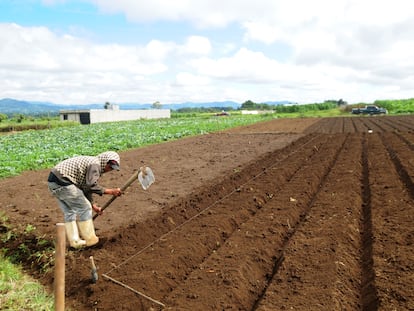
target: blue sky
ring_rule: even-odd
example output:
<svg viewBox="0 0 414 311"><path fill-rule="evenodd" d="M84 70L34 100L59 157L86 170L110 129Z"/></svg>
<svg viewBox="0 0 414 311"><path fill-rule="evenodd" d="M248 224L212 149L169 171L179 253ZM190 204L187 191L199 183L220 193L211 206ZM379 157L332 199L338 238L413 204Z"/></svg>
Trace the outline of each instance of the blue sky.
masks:
<svg viewBox="0 0 414 311"><path fill-rule="evenodd" d="M286 0L156 0L148 1L126 0L0 0L0 93L0 97L34 101L45 101L63 104L103 103L108 101L114 103L167 103L225 101L230 100L242 103L247 100L258 102L286 100L301 103L323 102L328 99L342 99L350 103L372 102L378 99L398 99L414 97L414 10L410 0L379 1L375 0Z"/></svg>

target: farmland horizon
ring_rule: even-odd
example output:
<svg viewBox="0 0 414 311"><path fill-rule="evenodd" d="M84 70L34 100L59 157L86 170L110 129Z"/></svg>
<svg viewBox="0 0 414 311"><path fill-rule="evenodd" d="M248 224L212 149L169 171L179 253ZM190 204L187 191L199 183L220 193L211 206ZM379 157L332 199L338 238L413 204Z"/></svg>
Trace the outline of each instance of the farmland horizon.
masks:
<svg viewBox="0 0 414 311"><path fill-rule="evenodd" d="M44 102L26 100L22 100L10 98L0 99L0 113L10 114L11 113L21 113L25 114L36 113L59 112L59 110L82 109L100 109L104 108L105 103L75 104L60 104L46 101ZM240 108L242 104L234 101L214 101L210 102L197 102L169 103L168 104L160 103L161 108L175 110L186 108L198 108L202 107L207 108L229 108L236 109ZM122 110L141 109L150 109L156 101L153 103L127 103L109 102L112 104L117 104ZM271 105L278 105L295 104L292 102L288 101L269 101L264 103Z"/></svg>

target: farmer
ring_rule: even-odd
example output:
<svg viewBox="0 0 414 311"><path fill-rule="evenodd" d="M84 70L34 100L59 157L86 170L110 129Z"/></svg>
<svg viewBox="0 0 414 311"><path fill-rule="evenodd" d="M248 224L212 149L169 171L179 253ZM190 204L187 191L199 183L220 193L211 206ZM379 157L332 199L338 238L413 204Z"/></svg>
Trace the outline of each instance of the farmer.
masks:
<svg viewBox="0 0 414 311"><path fill-rule="evenodd" d="M95 156L78 156L64 160L56 165L51 171L48 178L48 186L53 196L57 198L59 207L63 211L66 233L68 239L71 247L76 248L80 248L84 246L93 246L99 242L99 238L96 236L92 216L92 209L98 213L102 212L100 207L93 203L92 196L93 193L100 195L106 194L116 196L122 195L120 188L105 188L97 184L98 180L103 173L115 170L119 170L120 158L116 152L108 151Z"/></svg>

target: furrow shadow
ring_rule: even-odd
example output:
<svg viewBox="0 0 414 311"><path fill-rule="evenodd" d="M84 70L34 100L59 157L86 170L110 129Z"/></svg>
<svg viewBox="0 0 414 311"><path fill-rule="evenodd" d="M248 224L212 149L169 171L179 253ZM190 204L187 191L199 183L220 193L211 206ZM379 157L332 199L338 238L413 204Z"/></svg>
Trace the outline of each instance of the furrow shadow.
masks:
<svg viewBox="0 0 414 311"><path fill-rule="evenodd" d="M375 282L375 274L373 266L373 239L372 226L371 203L370 175L368 157L368 144L365 136L362 143L362 152L361 156L362 170L362 187L361 191L363 200L362 205L362 217L361 224L362 234L361 238L362 242L361 261L362 276L361 291L361 306L362 310L378 310L378 297Z"/></svg>

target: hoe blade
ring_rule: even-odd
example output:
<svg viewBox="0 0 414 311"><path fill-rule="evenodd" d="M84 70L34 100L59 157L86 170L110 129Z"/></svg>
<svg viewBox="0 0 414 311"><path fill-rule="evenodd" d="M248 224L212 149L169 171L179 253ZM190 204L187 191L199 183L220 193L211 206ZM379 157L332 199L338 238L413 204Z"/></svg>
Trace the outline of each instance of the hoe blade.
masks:
<svg viewBox="0 0 414 311"><path fill-rule="evenodd" d="M146 190L154 183L155 179L153 172L150 167L141 167L138 176L138 180L144 190Z"/></svg>

